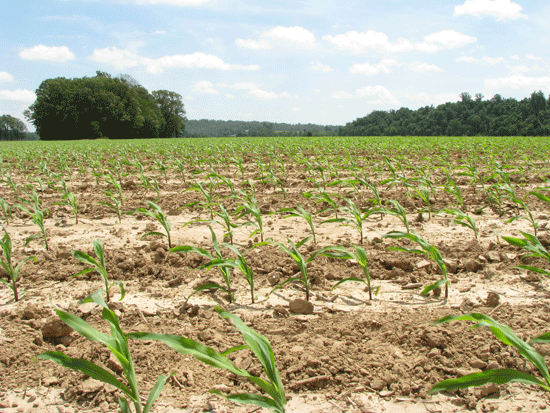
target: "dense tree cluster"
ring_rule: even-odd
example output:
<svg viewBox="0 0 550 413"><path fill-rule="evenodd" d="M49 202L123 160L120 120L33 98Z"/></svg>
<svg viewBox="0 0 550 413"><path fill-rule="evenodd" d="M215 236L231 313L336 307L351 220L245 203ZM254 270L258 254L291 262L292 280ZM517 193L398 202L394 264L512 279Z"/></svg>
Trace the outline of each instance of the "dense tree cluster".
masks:
<svg viewBox="0 0 550 413"><path fill-rule="evenodd" d="M339 126L308 124L296 124L250 121L230 121L202 119L200 120L188 120L186 124L186 135L193 137L217 137L240 136L332 136L336 134L338 130Z"/></svg>
<svg viewBox="0 0 550 413"><path fill-rule="evenodd" d="M27 136L27 127L21 120L10 115L2 115L0 118L0 140L25 140Z"/></svg>
<svg viewBox="0 0 550 413"><path fill-rule="evenodd" d="M518 101L513 98L503 98L499 93L489 100L483 100L483 95L477 94L473 97L468 93L462 93L458 102L453 103L449 102L436 107L428 106L413 110L402 108L398 110L382 111L375 111L364 117L347 124L338 131L340 136L474 136L478 135L489 136L545 136L550 135L550 98L547 102L543 91L532 92L531 97Z"/></svg>
<svg viewBox="0 0 550 413"><path fill-rule="evenodd" d="M163 138L183 135L184 123L186 119L184 107L179 94L163 90L150 93L129 75L123 75L113 78L109 74L98 71L95 77L87 77L71 79L63 78L48 79L42 82L36 93L37 99L24 114L35 126L41 140L63 140L107 138L121 139L142 138Z"/></svg>

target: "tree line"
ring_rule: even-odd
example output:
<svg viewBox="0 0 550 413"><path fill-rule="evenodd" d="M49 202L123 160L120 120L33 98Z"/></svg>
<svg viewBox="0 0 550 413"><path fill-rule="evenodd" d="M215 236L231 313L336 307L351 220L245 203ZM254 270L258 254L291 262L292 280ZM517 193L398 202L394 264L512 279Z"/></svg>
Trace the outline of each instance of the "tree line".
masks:
<svg viewBox="0 0 550 413"><path fill-rule="evenodd" d="M373 111L368 115L347 124L339 129L338 134L342 136L474 136L478 135L487 136L550 136L550 97L547 101L543 92L539 90L534 92L530 96L518 101L513 98L503 98L499 93L489 100L483 100L483 95L478 93L473 97L467 92L460 93L460 100L454 103L448 102L437 107L427 106L414 110L403 108L398 110L380 111Z"/></svg>
<svg viewBox="0 0 550 413"><path fill-rule="evenodd" d="M337 133L339 126L309 124L295 124L252 121L232 121L200 119L202 120L188 120L186 123L186 135L189 137L205 137L256 136L333 136Z"/></svg>
<svg viewBox="0 0 550 413"><path fill-rule="evenodd" d="M183 137L186 117L180 94L166 90L160 90L150 93L129 75L114 77L107 73L98 71L94 77L88 77L69 79L62 77L44 80L36 91L37 99L24 114L29 121L34 124L41 140L64 140L110 138L118 139Z"/></svg>

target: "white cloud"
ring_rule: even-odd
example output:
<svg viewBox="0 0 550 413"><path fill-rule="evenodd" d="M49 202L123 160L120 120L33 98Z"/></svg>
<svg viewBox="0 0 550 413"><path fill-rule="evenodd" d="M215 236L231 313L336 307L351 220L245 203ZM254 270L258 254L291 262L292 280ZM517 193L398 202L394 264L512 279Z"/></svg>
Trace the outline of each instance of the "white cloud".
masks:
<svg viewBox="0 0 550 413"><path fill-rule="evenodd" d="M454 14L455 16L464 15L471 15L480 18L486 16L493 17L500 21L509 20L515 20L519 18L527 18L527 16L521 13L524 8L520 5L509 0L468 0L462 5L455 6Z"/></svg>
<svg viewBox="0 0 550 413"><path fill-rule="evenodd" d="M312 70L319 71L323 73L328 73L334 71L334 69L326 65L324 65L319 62L311 62L312 66L311 67Z"/></svg>
<svg viewBox="0 0 550 413"><path fill-rule="evenodd" d="M386 104L399 105L400 103L391 93L388 89L380 85L375 86L366 86L355 90L354 95L346 91L342 90L332 92L331 97L334 99L340 99L363 98L367 97L370 98L375 98L372 100L367 100L367 103L372 104Z"/></svg>
<svg viewBox="0 0 550 413"><path fill-rule="evenodd" d="M444 72L444 69L443 69L439 67L434 64L430 64L425 62L414 62L410 64L409 68L414 71L419 73L434 72Z"/></svg>
<svg viewBox="0 0 550 413"><path fill-rule="evenodd" d="M238 38L234 41L237 46L255 50L261 50L270 49L273 47L272 46L267 40L263 39L256 41L257 40L245 39Z"/></svg>
<svg viewBox="0 0 550 413"><path fill-rule="evenodd" d="M368 103L373 104L386 104L399 105L400 103L391 93L388 89L380 85L375 86L367 86L356 90L354 94L358 97L370 97L376 99L368 101Z"/></svg>
<svg viewBox="0 0 550 413"><path fill-rule="evenodd" d="M20 57L27 60L38 60L55 62L62 63L76 58L74 54L70 51L68 47L64 46L55 47L49 47L41 44L31 48L22 50L19 54Z"/></svg>
<svg viewBox="0 0 550 413"><path fill-rule="evenodd" d="M235 96L231 94L227 93L223 95L226 96L224 97L231 99L235 98Z"/></svg>
<svg viewBox="0 0 550 413"><path fill-rule="evenodd" d="M279 40L307 45L313 45L315 42L315 37L313 33L299 26L291 27L278 26L264 33L265 36Z"/></svg>
<svg viewBox="0 0 550 413"><path fill-rule="evenodd" d="M422 104L431 104L438 105L443 104L449 102L454 102L458 101L459 93L448 92L444 93L436 94L435 96L431 96L425 92L407 92L405 95L408 100Z"/></svg>
<svg viewBox="0 0 550 413"><path fill-rule="evenodd" d="M319 93L322 91L319 89L315 88L311 90L314 92Z"/></svg>
<svg viewBox="0 0 550 413"><path fill-rule="evenodd" d="M162 73L165 69L174 68L198 68L224 70L257 70L261 67L257 65L242 65L225 63L222 59L214 55L197 52L193 54L181 55L169 55L154 59L143 57L125 50L121 50L115 47L109 48L95 49L90 59L99 62L113 66L120 70L130 67L143 65L149 73Z"/></svg>
<svg viewBox="0 0 550 413"><path fill-rule="evenodd" d="M354 97L353 95L348 92L341 90L337 91L335 91L331 93L331 97L334 99L349 99Z"/></svg>
<svg viewBox="0 0 550 413"><path fill-rule="evenodd" d="M517 55L512 55L509 57L513 60L518 60L521 58Z"/></svg>
<svg viewBox="0 0 550 413"><path fill-rule="evenodd" d="M424 37L425 43L430 44L438 44L444 49L449 49L458 47L477 42L477 38L470 36L462 34L453 30L442 30L442 31L425 36Z"/></svg>
<svg viewBox="0 0 550 413"><path fill-rule="evenodd" d="M351 73L367 75L375 75L381 73L393 73L389 68L391 66L399 65L398 64L397 60L393 59L382 59L378 64L372 65L368 62L363 64L356 64L349 68L349 72Z"/></svg>
<svg viewBox="0 0 550 413"><path fill-rule="evenodd" d="M206 81L200 81L194 85L194 89L193 90L206 94L219 94L219 92L215 89L212 87L214 86L212 82Z"/></svg>
<svg viewBox="0 0 550 413"><path fill-rule="evenodd" d="M254 82L237 82L239 83L234 83L234 84L230 86L230 88L235 89L240 89L251 90L258 89L258 88Z"/></svg>
<svg viewBox="0 0 550 413"><path fill-rule="evenodd" d="M124 2L135 3L140 5L143 4L154 4L152 5L161 4L165 4L179 6L189 6L200 5L209 1L210 0L124 0Z"/></svg>
<svg viewBox="0 0 550 413"><path fill-rule="evenodd" d="M538 61L543 60L539 57L531 54L527 54L525 55L527 59L532 60Z"/></svg>
<svg viewBox="0 0 550 413"><path fill-rule="evenodd" d="M23 89L18 89L13 91L7 90L0 90L0 99L4 100L15 101L27 102L31 102L35 101L36 97L35 93L31 91Z"/></svg>
<svg viewBox="0 0 550 413"><path fill-rule="evenodd" d="M465 35L452 30L445 30L424 36L424 42L415 42L402 38L398 38L396 42L391 42L385 33L370 30L365 33L360 33L356 31L351 31L333 36L327 35L322 38L338 47L337 48L357 53L361 53L369 50L373 50L379 53L390 53L412 51L435 52L440 50L453 48L476 42L477 38Z"/></svg>
<svg viewBox="0 0 550 413"><path fill-rule="evenodd" d="M14 80L13 76L10 73L3 71L1 72L0 73L0 82L13 82Z"/></svg>
<svg viewBox="0 0 550 413"><path fill-rule="evenodd" d="M294 111L298 111L301 109L298 107L292 107L292 110Z"/></svg>
<svg viewBox="0 0 550 413"><path fill-rule="evenodd" d="M488 65L493 65L506 62L506 61L507 60L502 57L498 57L494 58L494 57L485 56L480 59L470 56L462 56L454 60L457 62L461 62L474 63Z"/></svg>
<svg viewBox="0 0 550 413"><path fill-rule="evenodd" d="M281 98L291 98L291 95L286 92L281 92L283 93L278 94L272 91L268 91L257 89L253 89L248 92L248 94L259 99L264 100L271 100Z"/></svg>
<svg viewBox="0 0 550 413"><path fill-rule="evenodd" d="M158 30L152 33L155 35L163 35L167 34L167 31L163 30Z"/></svg>
<svg viewBox="0 0 550 413"><path fill-rule="evenodd" d="M526 65L514 65L516 66L509 65L508 67L511 72L515 73L519 73L528 72L532 70Z"/></svg>
<svg viewBox="0 0 550 413"><path fill-rule="evenodd" d="M521 74L515 74L510 76L490 79L486 79L484 83L486 88L491 89L496 89L498 90L506 88L518 90L519 89L533 90L538 89L546 89L550 88L550 76L538 77L529 77Z"/></svg>

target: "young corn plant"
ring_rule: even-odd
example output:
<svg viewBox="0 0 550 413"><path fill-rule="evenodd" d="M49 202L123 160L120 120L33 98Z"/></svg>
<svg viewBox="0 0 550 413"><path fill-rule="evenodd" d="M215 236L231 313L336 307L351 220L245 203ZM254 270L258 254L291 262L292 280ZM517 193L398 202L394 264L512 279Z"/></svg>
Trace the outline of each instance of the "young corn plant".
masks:
<svg viewBox="0 0 550 413"><path fill-rule="evenodd" d="M31 259L33 259L36 263L36 259L34 256L28 257L18 263L12 262L12 244L11 239L7 231L4 230L4 235L0 242L0 246L3 253L3 257L0 257L0 264L4 269L8 276L8 281L0 279L0 282L7 285L13 292L15 302L19 301L18 285L17 284L20 278L19 274L20 270L24 263Z"/></svg>
<svg viewBox="0 0 550 413"><path fill-rule="evenodd" d="M2 225L8 226L13 214L12 207L2 198L0 198L0 212L2 215L3 223Z"/></svg>
<svg viewBox="0 0 550 413"><path fill-rule="evenodd" d="M250 238L251 237L259 233L260 234L261 242L264 242L264 236L262 214L261 210L258 206L256 197L252 195L249 202L243 200L239 206L236 211L237 219L249 214L254 218L254 221L250 221L252 224L257 226L257 229L250 234Z"/></svg>
<svg viewBox="0 0 550 413"><path fill-rule="evenodd" d="M456 208L446 208L441 211L454 217L454 223L465 227L471 229L474 233L476 241L478 239L479 231L477 227L476 221L469 215Z"/></svg>
<svg viewBox="0 0 550 413"><path fill-rule="evenodd" d="M215 265L210 265L210 263L223 261L224 259L215 234L211 227L209 226L212 238L212 244L216 255L211 254L207 249L190 246L178 246L170 249L170 252L185 253L196 253L210 260L209 262L200 267L201 269L210 268ZM195 293L205 290L220 289L228 294L228 299L229 303L234 303L234 298L231 286L232 282L231 275L231 266L226 266L216 265L220 272L225 282L225 287L214 282L209 282L202 285L195 289L195 291L187 298L187 302Z"/></svg>
<svg viewBox="0 0 550 413"><path fill-rule="evenodd" d="M309 301L311 285L311 280L307 271L307 264L313 261L321 250L314 253L306 260L299 251L299 248L304 244L311 239L311 236L303 239L296 244L294 244L291 239L286 238L290 246L288 247L281 243L273 241L269 241L265 243L279 246L282 251L287 253L297 263L300 272L298 273L279 284L275 286L269 294L271 294L285 285L289 283L298 282L304 285L306 296L306 301ZM256 246L262 245L264 243L261 243Z"/></svg>
<svg viewBox="0 0 550 413"><path fill-rule="evenodd" d="M523 239L514 237L506 236L501 236L505 241L514 246L525 249L531 253L528 256L543 258L550 263L550 254L544 247L540 242L537 237L527 233L521 232L524 237ZM527 265L520 265L516 267L537 273L550 277L550 271L536 267Z"/></svg>
<svg viewBox="0 0 550 413"><path fill-rule="evenodd" d="M205 208L209 211L210 215L210 220L213 220L214 216L214 207L219 204L217 201L217 196L214 194L214 190L217 185L213 182L211 175L206 187L200 182L196 182L192 184L190 188L183 192L194 191L198 191L204 196L204 200L199 201L187 204L186 207L192 207L197 206Z"/></svg>
<svg viewBox="0 0 550 413"><path fill-rule="evenodd" d="M49 250L49 246L48 241L46 228L44 226L44 214L49 211L41 208L36 203L33 207L33 212L27 206L20 204L16 204L15 207L19 209L25 213L30 216L31 220L40 230L40 234L38 234L31 236L26 239L25 245L27 245L32 241L36 239L42 238L46 250Z"/></svg>
<svg viewBox="0 0 550 413"><path fill-rule="evenodd" d="M416 253L424 255L432 259L436 263L440 270L442 278L436 282L425 287L421 293L423 296L438 288L445 284L445 299L448 299L448 288L450 283L447 277L447 270L446 265L438 249L430 244L422 238L415 234L409 233L397 232L393 231L384 235L384 238L400 239L405 238L417 243L422 249L415 249L396 246L389 247L388 249L393 250L402 251L410 253Z"/></svg>
<svg viewBox="0 0 550 413"><path fill-rule="evenodd" d="M366 251L361 247L353 244L354 252L348 251L344 246L329 246L319 251L318 254L329 257L353 260L356 260L363 270L364 274L364 278L351 277L340 280L332 289L333 290L342 284L348 282L360 282L366 284L369 292L369 300L372 300L372 290L370 273L368 267L368 261ZM376 295L380 288L380 287L374 288Z"/></svg>
<svg viewBox="0 0 550 413"><path fill-rule="evenodd" d="M97 260L82 251L76 250L71 252L74 257L85 264L89 265L90 267L83 270L72 276L75 277L91 272L95 271L99 273L104 283L104 289L101 289L86 298L82 301L84 302L97 301L93 298L93 294L97 295L103 293L105 294L107 303L110 302L112 287L116 284L119 286L121 293L120 301L125 297L125 290L121 281L117 281L110 284L105 263L104 246L98 238L93 241L93 247Z"/></svg>
<svg viewBox="0 0 550 413"><path fill-rule="evenodd" d="M405 210L397 200L391 200L389 201L394 207L394 209L381 209L380 212L384 214L388 214L397 217L405 226L408 234L410 231L410 226L408 221L407 214Z"/></svg>
<svg viewBox="0 0 550 413"><path fill-rule="evenodd" d="M213 307L222 318L229 319L242 334L246 345L237 346L220 353L213 349L190 339L173 335L162 335L150 333L135 333L127 335L133 339L155 340L160 341L176 351L185 354L191 355L200 361L208 365L230 371L235 375L243 377L261 389L266 394L248 393L226 394L214 389L209 391L236 403L258 406L268 409L274 413L285 413L286 398L283 384L279 373L276 367L274 354L270 343L267 338L249 327L238 317L218 307ZM258 359L262 365L266 379L252 375L245 370L237 367L226 357L231 353L242 349L250 349Z"/></svg>
<svg viewBox="0 0 550 413"><path fill-rule="evenodd" d="M102 306L102 318L110 324L111 330L110 335L97 330L80 318L57 308L54 309L59 318L78 333L90 340L104 344L116 358L122 367L122 373L128 384L127 386L109 371L85 359L72 358L60 351L48 351L39 355L39 359L48 360L75 371L79 371L92 378L115 387L124 395L119 397L119 404L121 413L131 413L130 402L134 407L135 413L149 413L169 377L161 374L150 392L145 405L142 404L137 382L135 367L128 346L128 335L123 332L120 326L119 320L115 313L109 309L101 296L94 295L94 301Z"/></svg>
<svg viewBox="0 0 550 413"><path fill-rule="evenodd" d="M205 267L216 266L222 268L233 268L238 269L245 275L247 282L250 285L251 301L253 305L255 303L254 274L243 255L235 246L228 244L224 244L224 246L232 251L238 257L235 259L220 259L214 260L209 263L205 264Z"/></svg>
<svg viewBox="0 0 550 413"><path fill-rule="evenodd" d="M315 203L322 203L327 205L319 211L318 214L322 214L326 211L330 211L334 212L336 218L338 218L338 214L340 206L337 201L333 198L325 191L322 190L318 192L316 191L305 192L301 194L307 199L313 199ZM337 193L335 196L336 197L340 196Z"/></svg>
<svg viewBox="0 0 550 413"><path fill-rule="evenodd" d="M342 226L350 226L355 228L359 232L360 240L360 244L363 244L363 223L369 216L378 211L375 209L368 209L366 212L362 213L351 199L346 198L347 206L340 207L340 211L345 212L351 215L353 217L345 217L335 218L327 220L321 222L321 225L327 223L336 222L343 223Z"/></svg>
<svg viewBox="0 0 550 413"><path fill-rule="evenodd" d="M287 214L282 218L289 218L294 217L303 218L308 224L312 233L313 243L316 244L315 225L313 221L312 215L307 211L300 205L295 208L283 208L278 211L278 213Z"/></svg>
<svg viewBox="0 0 550 413"><path fill-rule="evenodd" d="M517 214L511 218L506 221L506 223L510 223L518 219L525 219L529 221L532 228L533 228L535 237L537 236L537 229L539 225L535 220L534 215L523 200L517 196L512 186L510 185L504 185L501 187L505 193L516 206L517 210ZM522 209L527 213L527 217L520 215L520 209Z"/></svg>
<svg viewBox="0 0 550 413"><path fill-rule="evenodd" d="M106 206L113 210L117 215L119 224L121 223L122 211L122 200L118 197L112 192L105 189L104 193L109 199L111 201L102 201L98 202L98 204Z"/></svg>
<svg viewBox="0 0 550 413"><path fill-rule="evenodd" d="M233 230L241 226L231 221L231 217L224 207L220 203L220 211L215 212L217 216L221 218L224 221L222 222L214 220L214 222L222 226L226 232L225 231L224 238L229 237L231 246L233 243L233 238L234 234Z"/></svg>
<svg viewBox="0 0 550 413"><path fill-rule="evenodd" d="M172 248L172 244L170 232L171 227L171 223L167 216L163 212L160 206L155 203L151 201L147 201L150 209L140 208L134 211L134 213L138 212L149 217L153 218L162 225L166 232L165 234L160 232L152 231L148 232L142 236L142 238L146 237L150 235L156 235L168 238L168 244L169 248Z"/></svg>
<svg viewBox="0 0 550 413"><path fill-rule="evenodd" d="M519 338L509 326L497 322L487 315L476 313L472 313L458 316L454 315L447 316L437 320L434 324L441 324L457 320L461 320L472 321L476 323L472 328L489 327L497 339L507 345L515 347L523 358L536 366L544 380L544 382L533 375L512 369L492 369L466 375L456 379L448 379L434 385L430 391L432 394L444 391L450 391L458 389L481 386L488 383L501 384L517 381L526 384L532 384L540 387L546 391L550 391L550 375L544 357L540 354L528 343ZM546 343L550 342L550 333L546 333L531 340L530 343Z"/></svg>

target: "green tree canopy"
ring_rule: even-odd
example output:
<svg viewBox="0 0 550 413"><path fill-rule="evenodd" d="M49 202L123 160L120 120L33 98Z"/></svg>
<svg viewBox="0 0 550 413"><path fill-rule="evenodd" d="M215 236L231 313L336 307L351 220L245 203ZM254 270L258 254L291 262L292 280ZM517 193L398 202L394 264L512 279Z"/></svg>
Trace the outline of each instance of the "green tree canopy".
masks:
<svg viewBox="0 0 550 413"><path fill-rule="evenodd" d="M93 139L106 137L120 139L143 138L154 138L177 135L176 134L166 134L166 119L156 98L129 75L123 75L113 78L108 73L97 71L95 77L87 77L71 79L57 78L44 80L36 91L37 99L30 107L26 115L36 128L41 140ZM177 126L183 130L183 121ZM183 105L180 100L182 110Z"/></svg>
<svg viewBox="0 0 550 413"><path fill-rule="evenodd" d="M21 120L10 115L2 115L0 118L0 140L25 140L27 136L27 127Z"/></svg>

